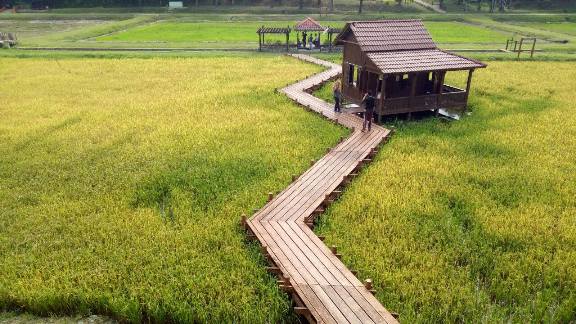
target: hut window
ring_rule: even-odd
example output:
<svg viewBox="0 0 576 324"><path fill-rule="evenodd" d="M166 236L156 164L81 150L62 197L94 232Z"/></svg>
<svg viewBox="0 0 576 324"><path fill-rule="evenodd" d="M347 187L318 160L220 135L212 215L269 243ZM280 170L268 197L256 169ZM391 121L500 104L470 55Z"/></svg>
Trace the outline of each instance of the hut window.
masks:
<svg viewBox="0 0 576 324"><path fill-rule="evenodd" d="M355 66L352 64L348 64L348 84L349 84L353 85L354 83Z"/></svg>
<svg viewBox="0 0 576 324"><path fill-rule="evenodd" d="M360 79L362 72L362 68L360 67L359 66L356 70L356 74L354 79L355 79L354 85L357 87L360 85Z"/></svg>

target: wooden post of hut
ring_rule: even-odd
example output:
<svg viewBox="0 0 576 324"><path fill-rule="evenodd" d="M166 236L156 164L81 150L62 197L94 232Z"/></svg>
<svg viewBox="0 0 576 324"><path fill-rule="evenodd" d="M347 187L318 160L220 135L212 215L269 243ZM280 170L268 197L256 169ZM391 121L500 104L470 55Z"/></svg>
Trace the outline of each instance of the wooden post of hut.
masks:
<svg viewBox="0 0 576 324"><path fill-rule="evenodd" d="M466 103L467 103L469 95L469 93L471 85L472 76L474 69L470 69L468 73L468 75L466 87ZM467 110L467 106L466 104L465 111Z"/></svg>
<svg viewBox="0 0 576 324"><path fill-rule="evenodd" d="M380 20L378 21L359 21L347 23L343 30L336 38L334 44L343 46L342 77L342 92L346 100L352 103L360 104L363 94L370 90L378 100L375 111L378 115L378 120L382 121L382 116L423 111L436 111L441 108L458 109L462 110L466 108L470 86L470 78L466 90L444 84L447 71L470 70L487 67L484 63L441 50L436 46L421 20ZM387 35L396 35L393 39ZM408 79L403 77L409 75Z"/></svg>

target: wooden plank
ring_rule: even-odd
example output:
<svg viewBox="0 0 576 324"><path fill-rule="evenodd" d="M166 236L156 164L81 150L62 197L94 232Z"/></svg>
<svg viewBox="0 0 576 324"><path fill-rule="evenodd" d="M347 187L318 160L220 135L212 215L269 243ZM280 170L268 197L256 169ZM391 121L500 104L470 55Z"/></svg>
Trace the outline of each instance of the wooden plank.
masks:
<svg viewBox="0 0 576 324"><path fill-rule="evenodd" d="M364 297L363 294L358 291L358 287L343 287L352 297L355 301L366 313L374 322L379 323L385 322L384 317L374 308L372 304L367 301ZM367 291L366 290L365 293L372 294Z"/></svg>
<svg viewBox="0 0 576 324"><path fill-rule="evenodd" d="M383 305L371 294L373 293L368 292L365 287L354 287L363 298L367 302L383 317L386 323L398 323L398 321L393 317L389 311L385 309ZM361 302L361 299L357 298L358 301ZM368 307L364 309L369 309Z"/></svg>
<svg viewBox="0 0 576 324"><path fill-rule="evenodd" d="M299 248L285 232L279 224L275 222L269 222L267 229L271 232L270 228L277 233L276 241L280 245L284 245L288 250L283 250L292 263L300 263L302 267L299 272L309 273L314 278L316 283L324 285L332 284L336 284L337 282L335 278L321 272L325 270L324 267L316 268L315 264L305 257L305 256Z"/></svg>
<svg viewBox="0 0 576 324"><path fill-rule="evenodd" d="M278 245L275 240L270 237L263 226L259 223L251 224L255 234L260 238L262 243L265 243L269 250L271 256L277 265L281 270L283 274L289 276L292 281L297 284L302 284L309 283L313 282L311 278L306 272L304 277L300 273L296 268L299 264L293 264L289 260L284 254L282 249Z"/></svg>
<svg viewBox="0 0 576 324"><path fill-rule="evenodd" d="M343 314L350 323L373 323L372 321L356 304L354 308L358 309L360 311L355 311L351 306L353 302L349 304L348 302L344 300L332 286L320 286L324 291ZM362 319L358 316L361 315ZM349 297L347 293L345 295Z"/></svg>
<svg viewBox="0 0 576 324"><path fill-rule="evenodd" d="M333 315L322 301L318 297L313 290L310 285L298 285L294 287L299 296L303 296L308 302L307 306L311 311L317 322L328 323L339 323L338 318Z"/></svg>
<svg viewBox="0 0 576 324"><path fill-rule="evenodd" d="M317 285L311 285L310 287L315 294L321 302L324 307L326 308L338 323L350 323L350 322L334 302L330 298L322 288L321 286Z"/></svg>
<svg viewBox="0 0 576 324"><path fill-rule="evenodd" d="M374 323L378 322L382 320L381 316L378 316L374 319L367 313L371 310L364 310L365 304L361 304L360 301L356 300L358 296L350 294L347 289L352 289L355 287L332 286L332 288L355 314L359 318L362 323ZM371 309L373 307L368 307Z"/></svg>
<svg viewBox="0 0 576 324"><path fill-rule="evenodd" d="M306 240L302 240L300 236L291 228L289 224L283 222L276 225L283 228L293 241L295 245L299 248L302 255L308 259L314 266L317 270L323 272L327 281L329 281L331 285L335 285L350 284L345 276L343 276L341 272L334 268L332 264L320 250L305 236Z"/></svg>

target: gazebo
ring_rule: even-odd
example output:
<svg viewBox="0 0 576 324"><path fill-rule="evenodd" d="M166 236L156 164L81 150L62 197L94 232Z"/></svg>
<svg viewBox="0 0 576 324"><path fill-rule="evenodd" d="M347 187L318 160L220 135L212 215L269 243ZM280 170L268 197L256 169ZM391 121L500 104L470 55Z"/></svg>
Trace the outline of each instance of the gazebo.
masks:
<svg viewBox="0 0 576 324"><path fill-rule="evenodd" d="M320 33L322 33L328 29L321 25L311 17L307 17L306 19L297 23L294 27L294 29L297 33L297 39L299 44L301 40L302 47L306 48L308 41L312 36L314 32L317 32L317 37L313 41L316 47L321 48ZM300 39L300 32L302 37Z"/></svg>
<svg viewBox="0 0 576 324"><path fill-rule="evenodd" d="M421 20L382 20L380 21L359 21L347 23L342 32L336 38L335 43L344 46L342 69L342 90L345 98L354 103L360 103L365 92L371 92L377 99L375 112L380 123L382 116L396 114L423 111L433 111L438 113L439 109L466 109L473 70L487 66L483 63L438 49ZM461 89L444 83L446 73L450 71L468 71L466 89Z"/></svg>

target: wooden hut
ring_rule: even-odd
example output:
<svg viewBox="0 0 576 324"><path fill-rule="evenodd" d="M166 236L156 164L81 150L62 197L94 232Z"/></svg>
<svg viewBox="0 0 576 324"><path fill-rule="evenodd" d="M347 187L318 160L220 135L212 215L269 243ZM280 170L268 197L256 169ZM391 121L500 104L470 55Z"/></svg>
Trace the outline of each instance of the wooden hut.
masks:
<svg viewBox="0 0 576 324"><path fill-rule="evenodd" d="M336 45L344 45L342 66L343 72L342 88L345 98L354 103L359 103L364 94L370 90L377 99L376 113L379 121L386 115L432 110L436 112L441 108L460 109L466 108L473 69L487 67L483 63L438 49L421 20L381 20L379 21L360 21L347 23L335 40ZM446 72L460 70L468 70L467 89L460 89L444 83Z"/></svg>

